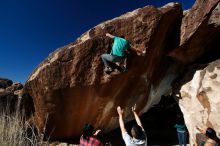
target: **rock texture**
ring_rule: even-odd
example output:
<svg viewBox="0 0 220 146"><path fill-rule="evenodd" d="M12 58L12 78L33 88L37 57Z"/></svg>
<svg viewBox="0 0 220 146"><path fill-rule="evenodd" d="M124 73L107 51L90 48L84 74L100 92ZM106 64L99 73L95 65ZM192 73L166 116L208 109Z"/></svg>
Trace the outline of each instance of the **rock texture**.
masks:
<svg viewBox="0 0 220 146"><path fill-rule="evenodd" d="M3 78L0 78L0 88L3 88L4 89L12 85L13 83L11 80Z"/></svg>
<svg viewBox="0 0 220 146"><path fill-rule="evenodd" d="M191 9L185 12L181 27L180 46L169 54L173 57L185 64L193 63L198 59L205 55L207 57L207 61L211 60L213 61L219 58L220 58L220 54L219 54L217 49L219 48L220 44L219 40L220 38L220 5L219 0L197 0Z"/></svg>
<svg viewBox="0 0 220 146"><path fill-rule="evenodd" d="M220 53L217 51L220 46L220 18L219 20L220 12L220 0L213 0L207 1L201 0L197 0L193 6L190 10L184 12L184 15L181 26L180 45L169 54L173 58L175 58L182 63L186 65L185 66L177 79L175 79L175 82L179 82L180 87L184 85L181 89L181 93L182 99L179 100L180 107L184 114L185 119L187 127L191 136L195 138L195 136L198 131L196 131L195 126L209 126L214 128L219 134L219 117L219 110L217 110L220 99L218 95L219 90L216 85L218 84L217 70L219 61L210 65L210 66L204 69L204 64L208 63L220 58ZM173 91L178 92L180 88L173 83ZM201 71L195 71L199 69Z"/></svg>
<svg viewBox="0 0 220 146"><path fill-rule="evenodd" d="M23 85L20 83L12 83L14 82L8 79L0 78L0 113L4 112L5 114L9 114L17 112L24 113L26 117L30 117L30 116L34 111L34 107L32 98L27 94L25 93L23 93Z"/></svg>
<svg viewBox="0 0 220 146"><path fill-rule="evenodd" d="M104 133L118 127L118 120L116 111L116 107L120 105L125 108L125 117L126 121L133 119L130 108L136 102L140 113L144 113L154 104L158 103L161 95L171 91L171 82L176 76L175 71L177 68L170 58L166 56L169 52L178 46L179 40L180 27L182 16L182 10L180 5L176 3L170 3L160 8L156 8L152 6L148 6L125 14L119 17L96 26L85 33L73 43L58 49L53 53L43 62L39 66L30 76L25 85L25 91L29 93L34 99L35 107L35 117L38 128L42 131L46 123L46 134L53 138L65 138L80 137L82 128L85 123L91 123L97 128L104 128ZM109 81L103 71L103 64L100 58L101 54L105 53L111 50L111 46L112 40L105 37L105 32L118 36L123 34L134 46L140 50L148 52L143 56L138 56L133 52L128 58L128 72L113 76Z"/></svg>
<svg viewBox="0 0 220 146"><path fill-rule="evenodd" d="M191 136L195 138L198 131L196 130L196 126L202 127L203 128L208 127L212 127L216 130L219 135L220 133L220 122L219 124L220 118L220 92L219 88L220 84L220 60L217 60L217 61L210 63L207 67L202 70L197 70L192 80L184 85L181 89L181 97L179 100L179 104L184 114L185 121L189 132Z"/></svg>
<svg viewBox="0 0 220 146"><path fill-rule="evenodd" d="M35 118L37 127L42 131L46 125L46 134L53 138L65 138L80 137L82 127L86 123L91 123L97 128L104 128L104 132L114 129L118 126L118 120L116 111L116 107L120 105L125 108L125 118L127 122L133 118L130 113L130 107L137 102L139 114L145 113L153 105L159 102L161 95L165 95L170 92L176 93L180 92L180 87L194 76L194 70L189 73L186 69L188 65L203 63L207 63L220 58L220 55L217 50L220 46L220 21L219 17L220 13L220 0L197 0L191 9L183 12L180 5L175 3L170 3L160 8L149 6L127 13L119 17L100 24L86 32L74 42L55 51L33 71L25 85L25 92L29 93L34 99L35 107ZM204 78L203 74L199 75L196 73L194 77L198 79L190 85L185 86L193 86L192 93L187 91L192 89L184 86L181 91L182 97L180 104L191 135L194 135L193 129L194 123L190 117L194 118L194 111L189 111L188 108L201 113L194 119L200 123L212 126L219 130L219 126L213 115L220 116L217 109L218 101L218 97L212 96L210 89L217 89L216 75L211 75L210 80ZM101 54L111 51L112 40L104 36L107 32L117 36L123 35L137 48L142 51L146 50L145 56L137 56L133 51L128 57L128 72L114 75L108 80L103 72L103 64L100 58ZM203 88L203 81L212 82L213 86L207 89ZM192 103L196 99L201 105L196 108L193 104L189 107L188 102ZM181 80L186 73L189 75L187 80Z"/></svg>

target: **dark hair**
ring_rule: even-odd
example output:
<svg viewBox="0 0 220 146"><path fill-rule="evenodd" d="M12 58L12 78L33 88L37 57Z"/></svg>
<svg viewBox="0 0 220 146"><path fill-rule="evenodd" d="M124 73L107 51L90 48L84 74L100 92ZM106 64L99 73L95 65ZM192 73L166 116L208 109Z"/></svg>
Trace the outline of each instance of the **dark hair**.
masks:
<svg viewBox="0 0 220 146"><path fill-rule="evenodd" d="M180 108L178 108L176 112L176 123L180 125L185 125L185 123L184 119L183 114Z"/></svg>
<svg viewBox="0 0 220 146"><path fill-rule="evenodd" d="M125 36L123 35L119 35L120 38L125 38Z"/></svg>
<svg viewBox="0 0 220 146"><path fill-rule="evenodd" d="M177 120L176 124L183 125L185 125L183 117L182 119L177 119Z"/></svg>
<svg viewBox="0 0 220 146"><path fill-rule="evenodd" d="M93 135L93 133L94 127L90 124L85 124L84 128L83 129L83 138L87 140L88 140L89 136Z"/></svg>
<svg viewBox="0 0 220 146"><path fill-rule="evenodd" d="M141 139L141 140L145 139L144 136L144 134L141 127L139 125L135 124L134 124L132 128L134 130L135 134L134 138L135 137L137 139Z"/></svg>
<svg viewBox="0 0 220 146"><path fill-rule="evenodd" d="M214 140L219 144L220 144L220 140L216 135L216 131L213 129L209 127L206 129L206 131L205 135L209 138Z"/></svg>

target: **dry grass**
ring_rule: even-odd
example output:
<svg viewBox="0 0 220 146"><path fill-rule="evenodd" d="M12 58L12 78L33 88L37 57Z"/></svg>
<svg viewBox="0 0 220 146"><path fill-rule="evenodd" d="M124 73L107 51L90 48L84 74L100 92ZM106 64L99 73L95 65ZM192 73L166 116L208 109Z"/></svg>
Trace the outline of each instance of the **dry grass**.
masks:
<svg viewBox="0 0 220 146"><path fill-rule="evenodd" d="M26 123L23 115L18 112L11 114L6 110L6 111L1 113L0 118L0 146L35 146L48 145L48 143L43 142L43 136L36 135L37 132L34 131L34 127L29 125L27 122Z"/></svg>

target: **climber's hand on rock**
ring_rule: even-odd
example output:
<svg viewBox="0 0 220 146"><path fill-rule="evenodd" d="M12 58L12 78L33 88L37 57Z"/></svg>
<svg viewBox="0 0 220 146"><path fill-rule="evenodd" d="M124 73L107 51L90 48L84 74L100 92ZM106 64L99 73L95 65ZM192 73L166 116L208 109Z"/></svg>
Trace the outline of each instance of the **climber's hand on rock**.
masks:
<svg viewBox="0 0 220 146"><path fill-rule="evenodd" d="M146 50L142 51L138 50L136 51L138 56L144 56L146 52Z"/></svg>

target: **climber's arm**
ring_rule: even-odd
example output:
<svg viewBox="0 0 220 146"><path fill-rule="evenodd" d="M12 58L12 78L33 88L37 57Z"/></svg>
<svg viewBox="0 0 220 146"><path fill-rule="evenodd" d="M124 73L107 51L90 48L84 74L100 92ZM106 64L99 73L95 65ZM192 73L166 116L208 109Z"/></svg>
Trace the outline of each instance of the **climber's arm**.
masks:
<svg viewBox="0 0 220 146"><path fill-rule="evenodd" d="M112 38L112 39L116 36L111 35L113 34L106 33L106 36Z"/></svg>
<svg viewBox="0 0 220 146"><path fill-rule="evenodd" d="M138 55L143 55L147 52L144 50L145 51L141 51L132 45L130 43L130 48L129 49L136 52Z"/></svg>

